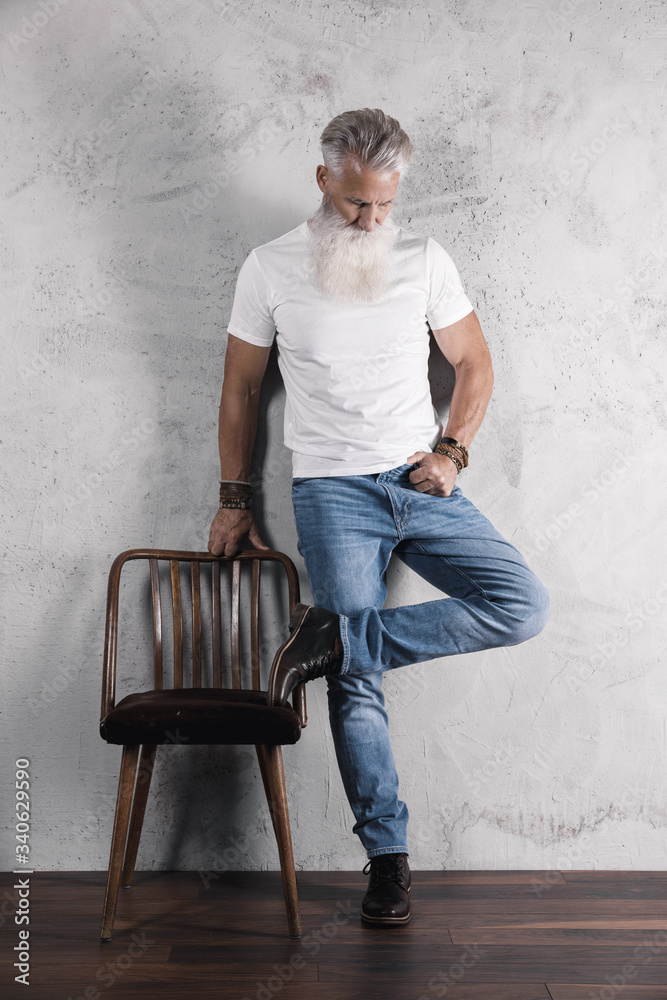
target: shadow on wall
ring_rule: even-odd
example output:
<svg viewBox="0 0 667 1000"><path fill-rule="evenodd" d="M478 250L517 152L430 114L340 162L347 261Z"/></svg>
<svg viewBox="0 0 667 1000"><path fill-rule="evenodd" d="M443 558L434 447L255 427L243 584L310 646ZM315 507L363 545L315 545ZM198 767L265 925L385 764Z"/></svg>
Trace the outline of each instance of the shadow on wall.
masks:
<svg viewBox="0 0 667 1000"><path fill-rule="evenodd" d="M249 250L294 227L308 215L253 196L251 218L247 217L247 199L240 199L242 175L206 201L195 219L184 223L178 204L190 192L205 188L210 179L205 163L213 158L229 159L230 151L252 140L254 124L245 119L231 135L212 134L206 113L183 115L182 134L172 109L202 102L202 93L193 87L188 94L164 81L151 94L148 107L131 105L124 111L122 140L115 130L88 144L85 161L72 161L71 186L90 187L110 157L118 157L118 187L126 193L122 211L108 215L91 257L103 277L113 268L121 274L118 290L93 300L89 323L114 333L104 338L110 397L117 398L117 436L120 440L128 412L137 406L136 387L141 386L142 410L155 424L142 450L123 467L121 489L99 500L99 519L106 522L104 544L90 556L98 562L79 578L80 592L75 599L69 587L51 610L52 618L79 620L78 643L81 656L96 650L77 693L83 747L101 779L103 807L92 803L88 835L99 840L99 853L106 862L112 819L106 803L114 795L119 754L100 739L98 732L106 578L113 556L133 546L203 549L217 504L217 424L227 322L231 309L236 276ZM166 748L159 754L142 845L143 856L175 868L187 863L193 852L220 850L264 798L253 750L229 747ZM290 490L291 462L289 450L272 443L271 427L282 414L283 389L274 348L268 364L261 395L253 468L256 472L255 514L260 532L270 545L270 505ZM175 186L166 169L163 176L149 172L150 164L174 162L189 179L185 186ZM174 277L173 239L178 241L178 268ZM144 602L141 613L146 625L151 611ZM286 604L276 619L287 622ZM113 363L125 355L125 370ZM166 816L171 830L164 838Z"/></svg>

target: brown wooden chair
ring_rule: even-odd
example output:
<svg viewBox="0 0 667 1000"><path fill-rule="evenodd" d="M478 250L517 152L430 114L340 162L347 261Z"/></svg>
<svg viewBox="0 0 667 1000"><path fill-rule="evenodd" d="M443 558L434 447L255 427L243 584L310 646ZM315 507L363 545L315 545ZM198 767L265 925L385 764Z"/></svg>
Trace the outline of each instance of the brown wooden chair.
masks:
<svg viewBox="0 0 667 1000"><path fill-rule="evenodd" d="M281 746L297 742L307 721L304 685L299 685L293 694L293 706L269 706L260 682L260 574L263 563L281 563L287 577L288 620L299 600L299 582L295 566L287 555L277 551L243 550L232 558L214 557L210 553L133 548L118 555L109 571L100 732L106 742L123 746L101 933L102 940L111 939L120 885L131 886L157 746L166 743L254 745L277 842L290 936L300 937L301 929ZM115 701L121 571L129 561L143 560L146 567L144 594L150 582L152 615L153 687ZM210 615L203 620L210 626L210 643L203 641L202 606L210 604ZM184 639L191 644L191 670L184 671ZM251 657L242 656L241 629L245 625ZM171 616L174 630L163 633L163 620ZM229 635L229 657L223 657L223 637ZM202 674L208 669L213 683L202 687ZM250 590L250 602L241 600L244 587ZM229 586L221 586L221 576L230 576ZM223 688L223 676L231 676L231 685ZM171 593L163 607L162 589ZM191 687L183 684L189 672ZM189 605L190 614L184 613L184 603ZM229 628L221 627L227 615ZM187 580L184 594L181 577Z"/></svg>

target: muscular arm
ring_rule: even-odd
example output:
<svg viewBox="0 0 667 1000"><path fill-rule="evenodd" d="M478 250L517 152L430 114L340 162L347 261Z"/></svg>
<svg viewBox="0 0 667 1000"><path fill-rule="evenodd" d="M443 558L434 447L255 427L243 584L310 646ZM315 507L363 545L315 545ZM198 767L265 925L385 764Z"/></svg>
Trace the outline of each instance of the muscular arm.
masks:
<svg viewBox="0 0 667 1000"><path fill-rule="evenodd" d="M219 448L222 480L248 480L251 457L256 431L260 388L271 348L253 345L229 334L219 412ZM238 549L240 540L247 535L256 548L268 548L260 538L250 510L219 509L211 526L208 548L213 555L233 556Z"/></svg>
<svg viewBox="0 0 667 1000"><path fill-rule="evenodd" d="M481 424L492 392L494 378L490 354L476 314L474 310L461 320L447 327L432 331L438 346L455 371L455 384L450 405L449 416L444 434L457 440L469 448ZM419 491L449 497L454 486L456 477L456 467L449 457L420 451L407 458L407 462L418 463L420 467L410 472L410 478Z"/></svg>

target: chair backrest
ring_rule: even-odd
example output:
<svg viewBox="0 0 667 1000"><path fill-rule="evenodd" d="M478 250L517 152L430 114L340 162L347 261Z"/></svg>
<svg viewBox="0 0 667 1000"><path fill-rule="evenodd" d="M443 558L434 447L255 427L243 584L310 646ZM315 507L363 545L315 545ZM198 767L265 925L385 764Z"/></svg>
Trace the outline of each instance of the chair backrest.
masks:
<svg viewBox="0 0 667 1000"><path fill-rule="evenodd" d="M170 656L172 687L183 688L186 674L184 670L184 634L188 634L191 650L189 670L192 688L202 687L203 645L202 612L203 588L207 588L210 598L211 686L223 688L223 671L232 682L224 686L240 690L261 690L260 661L260 583L262 562L281 563L287 577L289 617L299 600L299 581L296 567L286 554L272 550L242 550L233 557L216 557L209 553L153 549L132 549L119 554L111 566L108 583L102 695L102 719L115 705L121 571L128 561L142 560L148 563L152 613L153 683L156 690L162 690L169 678L165 665L167 643L163 641L163 619L171 617L173 633ZM249 611L249 664L241 661L241 620L243 610ZM294 691L293 704L300 717L301 725L306 726L305 684L300 684ZM242 601L242 568L246 563L250 577L250 608L245 610ZM184 563L189 582L189 622L185 621L181 568ZM165 588L160 572L160 563L168 564L169 586ZM229 657L223 657L223 635L229 638ZM222 568L229 567L227 587L222 585ZM228 613L223 616L223 604L228 606ZM228 628L224 628L223 617L228 620ZM168 591L165 603L163 589ZM170 614L165 615L165 604ZM251 680L244 684L244 677Z"/></svg>

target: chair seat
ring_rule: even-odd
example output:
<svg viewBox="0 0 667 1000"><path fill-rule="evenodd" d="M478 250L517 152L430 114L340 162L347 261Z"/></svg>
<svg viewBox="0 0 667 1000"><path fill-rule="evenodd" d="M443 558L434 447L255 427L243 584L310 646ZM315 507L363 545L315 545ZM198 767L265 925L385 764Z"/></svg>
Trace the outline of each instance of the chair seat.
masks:
<svg viewBox="0 0 667 1000"><path fill-rule="evenodd" d="M125 696L100 723L100 735L110 743L126 745L141 744L261 744L282 745L297 743L301 734L300 719L291 706L267 706L267 692L218 688L189 688L146 691Z"/></svg>

